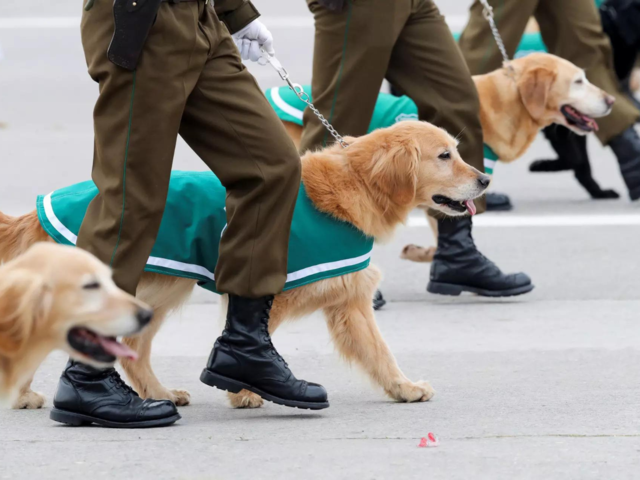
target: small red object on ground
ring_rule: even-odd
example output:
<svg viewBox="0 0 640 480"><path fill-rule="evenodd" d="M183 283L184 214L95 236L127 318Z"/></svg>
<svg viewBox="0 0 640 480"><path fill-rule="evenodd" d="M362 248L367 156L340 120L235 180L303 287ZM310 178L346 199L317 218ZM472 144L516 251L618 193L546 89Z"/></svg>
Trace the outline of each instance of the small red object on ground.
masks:
<svg viewBox="0 0 640 480"><path fill-rule="evenodd" d="M422 448L429 447L435 447L439 445L439 441L436 436L436 435L430 432L426 437L421 438L421 440L418 446L418 447Z"/></svg>

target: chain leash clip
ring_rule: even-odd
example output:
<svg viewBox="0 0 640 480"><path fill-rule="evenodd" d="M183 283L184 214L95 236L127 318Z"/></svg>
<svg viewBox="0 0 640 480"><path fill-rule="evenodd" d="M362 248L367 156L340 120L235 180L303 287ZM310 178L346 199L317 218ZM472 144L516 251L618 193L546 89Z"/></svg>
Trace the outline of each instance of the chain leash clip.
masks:
<svg viewBox="0 0 640 480"><path fill-rule="evenodd" d="M509 76L515 79L515 71L512 64L501 36L497 27L493 13L493 7L489 5L488 0L479 0L483 7L483 15L489 24L494 38L503 58L503 67L506 68Z"/></svg>
<svg viewBox="0 0 640 480"><path fill-rule="evenodd" d="M275 56L270 55L263 50L263 56L257 61L261 65L269 64L274 68L281 78L297 96L302 101L308 106L338 143L340 144L342 148L347 148L349 145L344 139L312 103L309 96L300 84L294 83L290 80L289 74Z"/></svg>

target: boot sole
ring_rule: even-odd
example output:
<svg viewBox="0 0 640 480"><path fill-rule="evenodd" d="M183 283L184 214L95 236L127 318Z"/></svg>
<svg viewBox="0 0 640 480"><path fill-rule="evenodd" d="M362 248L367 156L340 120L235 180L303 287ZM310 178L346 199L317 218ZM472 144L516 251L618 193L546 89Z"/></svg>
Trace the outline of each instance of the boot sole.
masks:
<svg viewBox="0 0 640 480"><path fill-rule="evenodd" d="M329 402L304 402L284 399L271 395L252 386L214 373L206 369L204 369L200 377L201 382L215 388L237 394L244 389L252 392L262 397L263 399L279 405L301 409L316 410L324 409L330 407Z"/></svg>
<svg viewBox="0 0 640 480"><path fill-rule="evenodd" d="M521 295L530 292L536 287L532 284L505 290L487 290L469 286L430 281L426 289L429 293L452 296L458 296L463 292L468 292L487 297L507 297Z"/></svg>
<svg viewBox="0 0 640 480"><path fill-rule="evenodd" d="M513 209L513 205L509 204L510 205L504 205L488 207L487 206L486 211L512 211Z"/></svg>
<svg viewBox="0 0 640 480"><path fill-rule="evenodd" d="M50 414L50 419L54 421L72 426L87 426L92 424L96 424L104 427L113 428L149 428L169 426L181 419L181 415L177 414L166 418L136 422L129 422L127 423L110 421L90 416L53 408Z"/></svg>

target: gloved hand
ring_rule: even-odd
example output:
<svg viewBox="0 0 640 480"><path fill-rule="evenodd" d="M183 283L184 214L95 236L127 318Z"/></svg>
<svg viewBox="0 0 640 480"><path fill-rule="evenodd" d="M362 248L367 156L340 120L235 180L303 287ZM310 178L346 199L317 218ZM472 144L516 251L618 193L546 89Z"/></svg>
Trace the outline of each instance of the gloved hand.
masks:
<svg viewBox="0 0 640 480"><path fill-rule="evenodd" d="M275 55L275 51L273 48L273 36L263 23L258 20L254 20L253 22L234 34L232 36L240 52L242 59L256 62L261 58L262 54L261 48L271 55Z"/></svg>

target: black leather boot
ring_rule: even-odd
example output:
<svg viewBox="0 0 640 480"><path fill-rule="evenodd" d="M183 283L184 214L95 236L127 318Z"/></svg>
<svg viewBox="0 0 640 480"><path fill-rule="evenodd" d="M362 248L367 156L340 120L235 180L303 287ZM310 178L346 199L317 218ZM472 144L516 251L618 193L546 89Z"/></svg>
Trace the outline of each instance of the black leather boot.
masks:
<svg viewBox="0 0 640 480"><path fill-rule="evenodd" d="M377 290L374 296L373 301L373 307L375 311L379 310L386 305L386 301L383 296L382 292L379 290Z"/></svg>
<svg viewBox="0 0 640 480"><path fill-rule="evenodd" d="M73 361L69 361L60 379L53 403L54 407L49 415L51 419L58 422L76 426L95 424L107 427L120 428L145 428L171 425L181 418L173 402L166 400L141 399L130 387L126 385L114 368L101 370Z"/></svg>
<svg viewBox="0 0 640 480"><path fill-rule="evenodd" d="M486 211L509 211L513 209L513 206L508 195L499 193L491 192L486 193Z"/></svg>
<svg viewBox="0 0 640 480"><path fill-rule="evenodd" d="M427 289L430 293L456 296L465 291L475 293L482 296L498 297L519 295L529 292L534 288L529 277L523 273L505 275L496 265L485 257L477 250L471 234L472 222L470 217L438 220L438 245L431 268L430 280Z"/></svg>
<svg viewBox="0 0 640 480"><path fill-rule="evenodd" d="M296 379L286 363L273 346L268 330L268 323L273 296L253 299L230 295L225 329L216 342L209 358L207 366L202 373L200 379L205 384L235 393L245 389L260 395L264 399L281 405L315 410L329 407L326 390L320 385Z"/></svg>
<svg viewBox="0 0 640 480"><path fill-rule="evenodd" d="M628 189L631 200L636 200L640 199L640 138L633 125L619 135L615 137L610 141L609 145L617 157L622 175Z"/></svg>

